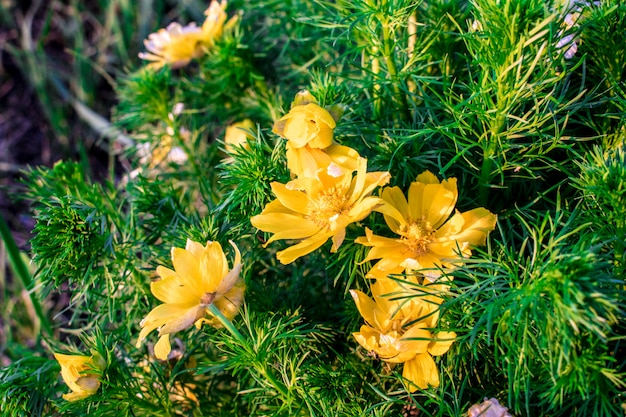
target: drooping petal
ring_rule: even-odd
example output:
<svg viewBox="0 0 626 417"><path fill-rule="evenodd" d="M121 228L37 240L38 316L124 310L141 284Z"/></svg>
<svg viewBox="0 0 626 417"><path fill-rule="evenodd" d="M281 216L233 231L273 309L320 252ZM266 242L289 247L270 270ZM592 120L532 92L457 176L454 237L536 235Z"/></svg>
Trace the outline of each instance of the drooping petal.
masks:
<svg viewBox="0 0 626 417"><path fill-rule="evenodd" d="M237 263L221 281L217 287L215 291L218 295L222 295L226 293L231 290L239 278L240 272L242 267L241 263Z"/></svg>
<svg viewBox="0 0 626 417"><path fill-rule="evenodd" d="M431 356L427 353L417 354L412 360L404 362L403 377L410 382L408 387L410 392L414 392L417 388L426 389L430 386L435 387L439 387L439 374L435 363Z"/></svg>
<svg viewBox="0 0 626 417"><path fill-rule="evenodd" d="M174 333L191 327L196 321L205 315L206 311L206 307L200 303L198 299L198 304L185 310L183 314L173 317L159 328L159 334L162 335L170 333Z"/></svg>
<svg viewBox="0 0 626 417"><path fill-rule="evenodd" d="M162 335L154 346L154 354L157 359L163 360L167 360L170 352L171 352L171 346L169 338L169 333L165 333L167 334Z"/></svg>
<svg viewBox="0 0 626 417"><path fill-rule="evenodd" d="M319 233L319 234L304 240L297 244L277 253L277 259L283 264L288 264L294 261L298 258L308 254L314 251L323 245L331 235Z"/></svg>
<svg viewBox="0 0 626 417"><path fill-rule="evenodd" d="M227 319L232 320L237 314L243 302L245 289L246 287L243 279L239 278L228 292L214 301L214 304ZM221 327L221 323L216 319L212 317L209 321L210 324L215 327Z"/></svg>
<svg viewBox="0 0 626 417"><path fill-rule="evenodd" d="M180 306L172 304L161 304L153 309L140 323L141 329L136 346L139 348L142 342L149 333L165 324L171 320L173 320L185 314L190 308L186 306Z"/></svg>
<svg viewBox="0 0 626 417"><path fill-rule="evenodd" d="M343 228L339 229L332 237L332 241L333 243L331 249L331 253L336 253L338 249L342 244L345 238L346 232L346 230L344 226Z"/></svg>
<svg viewBox="0 0 626 417"><path fill-rule="evenodd" d="M372 299L362 292L358 290L350 290L350 293L356 305L359 312L364 319L366 323L372 325L376 323L374 313L378 308L376 303Z"/></svg>

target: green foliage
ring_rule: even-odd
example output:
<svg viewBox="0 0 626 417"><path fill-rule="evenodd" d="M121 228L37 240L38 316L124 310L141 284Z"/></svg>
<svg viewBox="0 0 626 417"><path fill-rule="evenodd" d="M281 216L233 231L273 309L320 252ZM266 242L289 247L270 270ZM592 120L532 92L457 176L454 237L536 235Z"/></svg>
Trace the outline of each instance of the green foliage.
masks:
<svg viewBox="0 0 626 417"><path fill-rule="evenodd" d="M469 406L493 395L517 416L621 415L626 389L624 353L624 286L626 158L624 154L625 8L614 2L576 6L581 16L574 26L566 22L566 6L535 0L479 0L468 2L390 0L328 1L229 1L228 14L239 18L214 45L183 68L147 68L128 52L141 41L108 10L108 23L123 40L117 52L129 72L118 77L113 122L126 133L110 150L112 173L101 179L85 163L62 162L25 173L23 197L30 202L37 221L31 243L41 301L54 328L44 343L24 348L16 338L7 337L12 363L0 371L0 392L8 415L34 415L301 416L466 415ZM498 227L464 264L448 273L450 287L442 290L437 329L454 331L458 336L448 352L435 358L441 385L408 393L403 384L402 365L379 360L352 338L364 321L347 291L369 288L367 248L354 242L368 228L384 237L394 237L380 213L348 226L342 246L332 254L330 241L290 265L280 265L275 252L296 242L272 242L249 223L275 198L271 182L287 183L291 178L285 159L286 141L272 132L273 123L289 111L291 99L305 88L338 119L333 140L368 158L368 171L390 171L392 184L406 193L411 182L427 168L439 178L457 178L459 193L455 206L461 213L482 205L498 215ZM162 301L149 291L158 266L172 268L171 249L184 247L188 238L197 242L218 241L225 245L232 239L241 250L246 304L231 322L206 306L223 327L186 328L172 335L172 350L166 362L154 358L155 333L136 348L141 320ZM98 392L82 401L68 402L59 397L69 389L62 384L50 349L69 350L100 353L107 361ZM203 5L193 2L141 25L143 31L165 27L171 20L201 22ZM244 145L231 148L223 136L227 127L246 118L255 125ZM573 34L580 50L570 59L558 42ZM140 19L139 10L125 5L120 15ZM76 72L88 76L84 61L76 62ZM414 284L412 297L419 297L421 285Z"/></svg>
<svg viewBox="0 0 626 417"><path fill-rule="evenodd" d="M0 388L3 414L9 410L11 414L5 414L17 417L36 416L43 416L50 415L51 411L50 400L56 395L58 388L56 383L59 369L57 362L48 359L32 355L28 355L23 358L0 370Z"/></svg>
<svg viewBox="0 0 626 417"><path fill-rule="evenodd" d="M232 223L245 226L243 230L249 230L248 222L251 216L259 214L271 199L271 182L276 181L283 183L289 181L289 173L286 167L286 161L284 157L284 142L279 140L273 146L259 133L258 137L247 142L247 146L237 146L230 154L229 158L220 164L220 186L226 196L217 210L225 214L225 220Z"/></svg>

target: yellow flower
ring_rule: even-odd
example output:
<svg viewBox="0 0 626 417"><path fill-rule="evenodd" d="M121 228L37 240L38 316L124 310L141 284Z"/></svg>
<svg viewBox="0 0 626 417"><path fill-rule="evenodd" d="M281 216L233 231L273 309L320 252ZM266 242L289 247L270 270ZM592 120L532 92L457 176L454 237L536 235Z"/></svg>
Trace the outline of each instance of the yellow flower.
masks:
<svg viewBox="0 0 626 417"><path fill-rule="evenodd" d="M236 147L241 146L248 149L248 139L255 139L246 131L252 131L255 127L254 123L249 119L244 119L243 121L234 123L227 127L225 131L224 138L226 152L231 153L235 150Z"/></svg>
<svg viewBox="0 0 626 417"><path fill-rule="evenodd" d="M72 391L70 394L63 394L63 398L68 401L74 401L86 398L96 393L100 386L100 381L98 371L104 371L106 364L104 360L98 353L91 356L79 355L70 355L54 353L54 357L59 363L61 367L61 374L64 381Z"/></svg>
<svg viewBox="0 0 626 417"><path fill-rule="evenodd" d="M312 95L307 91L303 91L296 95L291 110L274 124L273 132L288 140L286 151L288 167L294 176L301 177L315 177L320 169L325 169L333 162L343 170L352 171L356 170L356 162L359 156L355 149L333 143L333 135L336 121L332 113L320 106ZM335 111L337 119L341 116Z"/></svg>
<svg viewBox="0 0 626 417"><path fill-rule="evenodd" d="M432 331L436 324L442 299L436 294L442 291L446 291L447 287L440 284L431 284L427 286L417 286L412 290L405 289L395 281L387 278L378 279L371 287L373 299L358 290L349 291L366 323L358 332L352 333L358 343L367 350L374 353L382 360L392 363L404 363L403 376L408 382L408 389L412 392L419 388L423 389L439 385L439 377L437 368L432 356L438 356L447 352L457 334L453 332L440 332L434 335Z"/></svg>
<svg viewBox="0 0 626 417"><path fill-rule="evenodd" d="M411 184L408 195L408 201L398 187L388 187L381 192L385 205L376 210L383 213L388 227L401 238L391 238L374 235L371 230L366 229L366 236L357 238L355 242L372 247L364 261L380 259L370 272L369 277L380 277L414 270L453 268L462 258L471 256L471 246L484 244L488 233L495 228L497 217L484 208L478 208L462 213L456 211L452 216L458 195L455 177L441 182L431 172L427 171L418 176L415 182Z"/></svg>
<svg viewBox="0 0 626 417"><path fill-rule="evenodd" d="M291 148L300 148L308 145L312 148L316 148L321 149L326 148L332 144L333 136L333 131L336 125L335 121L329 112L314 102L309 104L295 106L284 116L275 123L273 127L273 132L288 140Z"/></svg>
<svg viewBox="0 0 626 417"><path fill-rule="evenodd" d="M158 69L169 63L174 68L179 68L185 66L194 58L201 56L204 48L212 47L217 39L222 35L224 28L224 23L227 17L225 10L227 4L225 0L220 3L214 0L205 12L206 18L201 28L197 26L195 22L182 27L179 23L172 23L163 29L149 35L148 39L143 42L149 53L140 53L138 57L152 62L149 67ZM234 17L227 25L235 22Z"/></svg>
<svg viewBox="0 0 626 417"><path fill-rule="evenodd" d="M349 173L356 170L356 163L360 156L355 150L349 147L334 143L325 149L319 149L306 146L299 148L291 148L288 142L286 149L287 165L293 176L304 178L314 178L320 170L325 170L333 163L340 171Z"/></svg>
<svg viewBox="0 0 626 417"><path fill-rule="evenodd" d="M359 157L355 176L350 172L342 172L331 164L326 171L319 171L317 179L309 178L297 179L285 185L277 182L270 184L277 199L269 203L261 214L251 218L251 224L262 231L274 233L267 243L283 239L303 239L301 242L277 253L280 263L287 264L317 249L332 237L333 244L330 251L335 252L343 242L347 226L364 218L376 207L382 204L381 198L370 196L375 187L387 184L391 175L387 172L366 172L367 160Z"/></svg>
<svg viewBox="0 0 626 417"><path fill-rule="evenodd" d="M166 29L161 29L155 33L150 34L147 40L143 41L148 53L139 53L139 58L153 62L148 66L152 68L158 69L169 63L174 68L179 68L185 66L193 59L202 55L201 43L202 39L202 29L198 27L193 23L183 26L175 22L168 25Z"/></svg>
<svg viewBox="0 0 626 417"><path fill-rule="evenodd" d="M243 301L245 285L239 275L241 270L241 256L236 244L230 242L235 250L235 258L232 271L228 269L228 262L220 244L216 242L208 242L206 246L188 239L185 249L172 247L172 259L174 270L161 266L156 269L160 279L151 283L151 290L154 296L165 303L154 308L140 323L142 329L137 344L138 348L149 333L158 328L160 338L154 348L155 355L158 359L166 360L171 350L169 335L188 328L195 324L198 329L204 322L216 327L221 326L216 318L206 318L208 305L213 304L229 319L233 319Z"/></svg>
<svg viewBox="0 0 626 417"><path fill-rule="evenodd" d="M214 45L214 41L222 36L225 27L225 23L227 16L225 10L227 6L227 2L223 0L219 3L215 0L213 0L210 5L204 13L206 17L202 27L202 36L203 44L209 47ZM236 17L232 17L227 24L226 22L226 27L232 26L236 20Z"/></svg>

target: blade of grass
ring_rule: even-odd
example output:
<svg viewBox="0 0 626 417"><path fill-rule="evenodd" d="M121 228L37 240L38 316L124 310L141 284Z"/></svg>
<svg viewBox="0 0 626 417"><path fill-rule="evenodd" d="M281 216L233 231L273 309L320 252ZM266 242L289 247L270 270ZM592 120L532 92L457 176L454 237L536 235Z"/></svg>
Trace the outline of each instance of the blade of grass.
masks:
<svg viewBox="0 0 626 417"><path fill-rule="evenodd" d="M0 236L4 243L8 257L9 264L13 272L21 281L28 293L41 327L48 337L53 334L52 329L47 316L43 312L42 307L33 289L33 280L29 271L20 254L20 252L14 240L4 216L0 212Z"/></svg>

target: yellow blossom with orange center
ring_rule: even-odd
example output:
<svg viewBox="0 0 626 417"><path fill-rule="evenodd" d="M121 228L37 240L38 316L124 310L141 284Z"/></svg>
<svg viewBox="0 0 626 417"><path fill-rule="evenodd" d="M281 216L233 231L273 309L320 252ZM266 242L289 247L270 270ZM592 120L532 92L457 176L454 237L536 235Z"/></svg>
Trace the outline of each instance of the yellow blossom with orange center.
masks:
<svg viewBox="0 0 626 417"><path fill-rule="evenodd" d="M454 332L432 333L439 316L439 306L443 300L439 294L448 290L446 286L441 284L407 287L389 278L381 278L371 285L372 299L358 289L349 291L366 323L353 335L361 346L384 361L391 363L404 363L403 376L406 380L408 389L412 392L419 388L423 389L439 385L439 373L432 357L441 355L448 351L456 336Z"/></svg>
<svg viewBox="0 0 626 417"><path fill-rule="evenodd" d="M61 366L61 376L72 392L67 394L63 394L63 398L68 401L77 401L88 397L96 393L101 385L99 373L105 370L106 364L104 360L98 353L91 356L81 355L70 355L58 353L54 353L55 358Z"/></svg>
<svg viewBox="0 0 626 417"><path fill-rule="evenodd" d="M276 199L268 204L261 214L251 218L252 225L265 232L274 233L266 244L283 239L302 239L302 241L278 253L277 257L281 263L288 264L320 247L331 237L333 242L331 252L335 252L343 242L348 225L363 219L376 207L382 204L382 199L370 195L376 187L386 184L391 176L388 172L366 172L367 160L359 157L356 173L342 171L332 163L327 170L318 172L318 178L299 178L285 185L274 181L271 186Z"/></svg>
<svg viewBox="0 0 626 417"><path fill-rule="evenodd" d="M138 54L141 59L153 62L148 66L157 70L167 64L175 68L179 68L188 64L193 58L197 58L204 53L204 49L212 47L217 39L222 36L227 16L225 10L227 5L226 1L219 2L213 0L205 12L206 18L201 28L194 23L183 26L176 22L172 23L165 28L149 35L144 44L148 52ZM225 26L233 25L236 18L232 18Z"/></svg>
<svg viewBox="0 0 626 417"><path fill-rule="evenodd" d="M171 349L169 335L195 325L199 329L204 322L217 328L221 325L215 317L207 317L207 307L211 304L218 308L227 319L232 319L237 313L243 301L245 285L240 276L241 266L241 256L236 244L230 242L236 252L233 268L229 271L228 262L220 244L216 242L209 242L205 245L187 239L186 249L172 247L172 262L175 270L160 266L156 270L161 279L151 282L151 290L154 296L165 303L154 308L140 323L141 329L137 343L138 348L148 334L154 330L158 329L160 337L154 348L155 357L162 360L167 359Z"/></svg>
<svg viewBox="0 0 626 417"><path fill-rule="evenodd" d="M356 170L356 162L359 157L358 153L352 148L334 143L333 138L336 121L340 116L339 112L334 114L319 105L313 96L307 91L303 91L297 94L290 111L274 124L272 131L287 140L286 153L288 168L295 177L316 177L318 170L325 170L332 162L342 170L351 171Z"/></svg>
<svg viewBox="0 0 626 417"><path fill-rule="evenodd" d="M456 179L452 178L441 182L431 172L427 171L418 176L410 186L407 199L398 187L390 187L383 189L381 196L385 204L376 210L384 214L385 222L399 238L391 238L374 235L371 230L366 229L366 236L357 238L355 242L372 247L364 261L380 259L369 273L369 277L382 277L392 274L400 274L405 271L428 270L434 271L453 268L459 264L462 259L471 256L471 246L484 245L488 233L495 228L497 217L484 208L478 208L462 213L454 209L458 196Z"/></svg>

